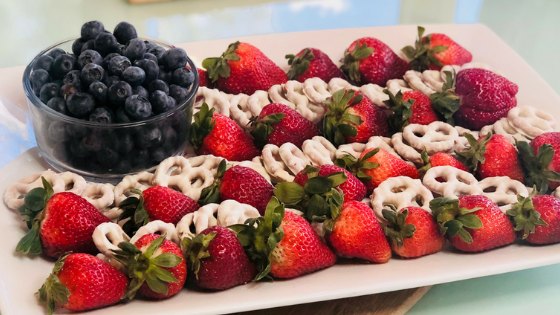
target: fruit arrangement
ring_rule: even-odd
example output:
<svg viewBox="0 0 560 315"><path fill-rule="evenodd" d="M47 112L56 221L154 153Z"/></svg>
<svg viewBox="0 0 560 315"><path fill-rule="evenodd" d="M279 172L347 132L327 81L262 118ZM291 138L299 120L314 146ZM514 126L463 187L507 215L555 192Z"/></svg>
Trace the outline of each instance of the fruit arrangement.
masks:
<svg viewBox="0 0 560 315"><path fill-rule="evenodd" d="M59 259L38 294L51 314L57 304L76 312L110 305L136 297L159 300L177 294L186 283L207 290L223 290L253 281L293 278L334 266L339 258L351 258L357 263L386 264L394 255L406 259L438 253L448 241L459 254L486 251L512 244L548 244L560 242L560 133L554 131L556 122L553 116L529 106L517 106L517 86L487 65L472 63L472 54L444 34L424 35L421 27L415 45L403 48L402 57L375 38L360 38L347 47L339 69L329 57L314 47L286 57L291 68L286 74L252 44L238 42L231 44L221 56L204 60L194 107L188 148L183 155L162 159L153 173L143 172L125 176L118 185L87 183L80 175L48 171L24 178L7 189L3 198L8 207L21 213L30 231L15 248L19 252ZM89 276L94 273L108 275L102 279ZM91 281L77 281L87 276Z"/></svg>
<svg viewBox="0 0 560 315"><path fill-rule="evenodd" d="M61 164L85 172L97 174L125 174L150 168L168 157L179 153L184 147L188 134L189 109L187 103L192 103L198 75L184 50L176 47L166 48L154 42L140 39L133 25L126 22L119 23L111 34L100 21L90 21L82 26L81 37L74 41L69 53L57 47L37 57L32 63L29 82L32 92L42 103L59 114L47 113L42 108L32 108L39 146ZM113 125L141 122L136 128ZM153 118L170 116L153 123Z"/></svg>

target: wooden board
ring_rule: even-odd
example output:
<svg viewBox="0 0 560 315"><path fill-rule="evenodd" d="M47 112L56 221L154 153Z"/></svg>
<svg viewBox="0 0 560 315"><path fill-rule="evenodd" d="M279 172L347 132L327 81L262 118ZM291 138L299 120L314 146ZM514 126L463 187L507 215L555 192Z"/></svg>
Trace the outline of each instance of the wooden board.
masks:
<svg viewBox="0 0 560 315"><path fill-rule="evenodd" d="M378 294L320 302L261 310L248 312L236 313L236 315L305 315L310 314L333 315L404 315L412 306L418 302L432 286L418 288Z"/></svg>

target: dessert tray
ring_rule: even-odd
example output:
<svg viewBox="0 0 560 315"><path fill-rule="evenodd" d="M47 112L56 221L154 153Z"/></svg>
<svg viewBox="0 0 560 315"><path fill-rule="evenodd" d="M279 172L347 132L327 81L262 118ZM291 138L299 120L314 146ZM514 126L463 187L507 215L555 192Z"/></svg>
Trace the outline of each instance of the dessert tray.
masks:
<svg viewBox="0 0 560 315"><path fill-rule="evenodd" d="M289 280L251 283L219 292L210 292L190 288L165 301L136 300L89 312L87 314L118 314L122 312L138 314L181 314L186 315L223 314L393 291L492 275L560 263L560 244L537 246L516 243L509 246L474 254L459 253L448 245L441 251L435 254L415 259L394 258L384 264L371 264L351 262L340 258L336 265L328 269ZM560 120L560 97L510 48L484 25L434 25L426 27L426 33L444 33L469 49L475 57L473 61L491 65L493 70L519 85L517 97L518 106L527 105L547 112ZM0 251L0 313L4 315L27 314L43 314L44 310L32 293L38 290L53 267L53 262L39 257L31 258L13 252L17 243L25 234L27 229L17 213L0 203L0 237L3 241ZM416 26L382 27L319 31L250 37L239 39L262 49L263 53L287 71L288 66L284 58L285 53L297 52L306 47L318 47L335 60L341 60L343 51L354 39L367 36L378 38L396 51L415 41ZM49 167L34 148L24 153L0 170L0 191L3 192L15 182L29 175L46 171ZM200 61L209 56L219 56L231 41L231 39L177 45L186 50L192 59ZM220 112L220 100L224 95L213 95L202 87L199 93ZM278 177L293 176L285 172L270 174L261 166L264 177ZM471 184L478 189L487 183L480 181ZM437 178L442 174L430 174L424 181ZM462 131L451 130L457 139ZM303 157L313 159L304 148ZM237 118L241 120L248 118L242 113ZM446 195L435 187L430 190ZM107 208L97 201L98 209ZM314 113L310 111L308 119L313 120ZM316 146L320 149L328 149L326 145ZM59 308L57 312L68 312ZM393 203L399 202L398 195ZM384 147L379 142L376 147Z"/></svg>

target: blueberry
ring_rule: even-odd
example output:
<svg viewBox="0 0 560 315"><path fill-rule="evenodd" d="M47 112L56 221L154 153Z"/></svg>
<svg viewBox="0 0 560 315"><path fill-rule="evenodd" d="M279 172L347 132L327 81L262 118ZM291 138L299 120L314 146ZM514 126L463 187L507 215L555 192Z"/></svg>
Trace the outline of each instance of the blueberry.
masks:
<svg viewBox="0 0 560 315"><path fill-rule="evenodd" d="M143 82L149 83L158 78L159 70L157 63L152 60L145 59L141 59L134 62L134 66L141 68L145 73L145 81Z"/></svg>
<svg viewBox="0 0 560 315"><path fill-rule="evenodd" d="M117 53L111 53L107 55L106 55L103 60L102 66L106 69L108 69L110 60L115 57L117 56L121 56Z"/></svg>
<svg viewBox="0 0 560 315"><path fill-rule="evenodd" d="M77 92L72 94L68 97L66 101L69 112L75 116L80 118L89 116L95 108L95 101L92 95L84 92Z"/></svg>
<svg viewBox="0 0 560 315"><path fill-rule="evenodd" d="M94 82L101 81L103 77L104 73L104 69L99 65L98 64L90 63L85 66L82 70L80 78L82 83L85 87L83 88L88 87Z"/></svg>
<svg viewBox="0 0 560 315"><path fill-rule="evenodd" d="M66 130L69 135L74 138L80 138L80 139L91 133L91 128L88 127L81 124L69 124L66 126Z"/></svg>
<svg viewBox="0 0 560 315"><path fill-rule="evenodd" d="M116 122L119 123L126 123L133 122L132 118L129 117L124 108L125 107L119 107L116 112Z"/></svg>
<svg viewBox="0 0 560 315"><path fill-rule="evenodd" d="M126 82L122 81L118 81L112 85L108 88L107 97L110 104L115 108L124 105L126 100L132 95L132 89L130 85Z"/></svg>
<svg viewBox="0 0 560 315"><path fill-rule="evenodd" d="M81 90L72 84L64 84L60 89L59 96L65 99L67 99L67 97Z"/></svg>
<svg viewBox="0 0 560 315"><path fill-rule="evenodd" d="M107 100L107 93L108 89L106 85L101 82L93 82L89 87L89 92L95 99L99 104L105 104Z"/></svg>
<svg viewBox="0 0 560 315"><path fill-rule="evenodd" d="M113 171L120 174L126 174L130 172L132 168L130 161L129 161L125 159L120 159L117 163L113 168Z"/></svg>
<svg viewBox="0 0 560 315"><path fill-rule="evenodd" d="M78 56L83 52L87 50L95 50L95 40L93 39L87 41L82 45L81 50L79 54L77 54Z"/></svg>
<svg viewBox="0 0 560 315"><path fill-rule="evenodd" d="M30 78L30 82L33 90L36 95L38 96L40 95L40 91L43 85L47 83L51 82L51 78L49 74L46 70L40 69L36 70L34 70L31 74Z"/></svg>
<svg viewBox="0 0 560 315"><path fill-rule="evenodd" d="M55 159L62 163L69 163L69 162L71 158L71 152L69 148L69 143L67 142L60 142L53 146L53 155Z"/></svg>
<svg viewBox="0 0 560 315"><path fill-rule="evenodd" d="M134 120L143 120L149 117L152 113L152 107L149 101L145 98L141 96L137 95L133 95L126 99L125 106L126 113Z"/></svg>
<svg viewBox="0 0 560 315"><path fill-rule="evenodd" d="M65 75L63 79L63 85L70 84L76 87L76 88L80 88L81 86L81 81L80 77L81 75L81 71L79 70L72 70Z"/></svg>
<svg viewBox="0 0 560 315"><path fill-rule="evenodd" d="M166 51L164 47L160 46L156 46L147 50L148 53L152 54L158 59L159 63L162 63L162 57L165 52Z"/></svg>
<svg viewBox="0 0 560 315"><path fill-rule="evenodd" d="M177 134L175 130L171 127L170 126L166 126L162 128L163 146L170 148L175 148L177 141Z"/></svg>
<svg viewBox="0 0 560 315"><path fill-rule="evenodd" d="M112 34L108 33L100 33L96 38L94 44L95 50L96 50L103 56L116 52L118 47L117 39Z"/></svg>
<svg viewBox="0 0 560 315"><path fill-rule="evenodd" d="M96 154L97 160L104 166L110 168L114 166L118 163L119 159L119 154L115 151L112 149L108 147L104 147L97 151Z"/></svg>
<svg viewBox="0 0 560 315"><path fill-rule="evenodd" d="M165 112L169 109L170 104L169 103L169 98L164 92L160 90L157 90L150 94L150 102L153 108L153 112L157 114L159 114Z"/></svg>
<svg viewBox="0 0 560 315"><path fill-rule="evenodd" d="M108 76L110 77L106 78L105 82L104 82L107 87L110 87L115 83L120 81L120 78L117 76Z"/></svg>
<svg viewBox="0 0 560 315"><path fill-rule="evenodd" d="M87 40L80 38L76 39L72 45L72 51L74 54L79 56L80 55L82 50L82 46L84 45Z"/></svg>
<svg viewBox="0 0 560 315"><path fill-rule="evenodd" d="M114 122L114 115L110 109L106 107L98 107L90 114L89 119L91 122L105 123L109 124Z"/></svg>
<svg viewBox="0 0 560 315"><path fill-rule="evenodd" d="M86 147L82 141L75 139L72 141L70 141L70 150L75 157L83 158L91 155L91 151Z"/></svg>
<svg viewBox="0 0 560 315"><path fill-rule="evenodd" d="M135 27L131 24L127 22L122 22L116 25L113 33L119 43L124 44L128 43L129 41L138 37L137 34Z"/></svg>
<svg viewBox="0 0 560 315"><path fill-rule="evenodd" d="M173 75L172 71L167 71L164 66L160 64L159 66L159 70L158 79L167 82L172 83L172 77L173 79L172 73Z"/></svg>
<svg viewBox="0 0 560 315"><path fill-rule="evenodd" d="M141 128L138 132L134 134L137 147L144 148L148 148L157 146L161 142L162 138L162 134L160 129L156 127L144 126L146 127Z"/></svg>
<svg viewBox="0 0 560 315"><path fill-rule="evenodd" d="M145 53L143 57L143 59L146 59L154 61L157 66L158 64L158 60L156 56L150 53Z"/></svg>
<svg viewBox="0 0 560 315"><path fill-rule="evenodd" d="M147 90L142 86L135 86L133 87L132 88L132 95L139 95L147 99L149 98L149 94Z"/></svg>
<svg viewBox="0 0 560 315"><path fill-rule="evenodd" d="M64 85L64 82L60 79L56 79L58 80L53 80L52 83L55 83L59 85L60 86Z"/></svg>
<svg viewBox="0 0 560 315"><path fill-rule="evenodd" d="M123 153L127 153L133 149L134 145L133 137L129 134L123 134L118 137L115 146L115 148L118 152Z"/></svg>
<svg viewBox="0 0 560 315"><path fill-rule="evenodd" d="M127 57L123 56L114 56L109 62L108 70L110 75L121 76L123 71L127 68L131 66L131 62L130 61Z"/></svg>
<svg viewBox="0 0 560 315"><path fill-rule="evenodd" d="M56 83L52 82L51 83L47 83L42 86L40 92L40 98L43 103L47 104L49 100L59 95L60 85Z"/></svg>
<svg viewBox="0 0 560 315"><path fill-rule="evenodd" d="M82 143L87 150L95 152L99 151L103 146L104 145L102 137L100 136L96 133L89 133L89 134L82 138Z"/></svg>
<svg viewBox="0 0 560 315"><path fill-rule="evenodd" d="M124 56L125 56L131 60L135 60L142 59L144 55L146 52L146 47L144 41L138 38L134 38L136 39L132 39L126 43L125 47Z"/></svg>
<svg viewBox="0 0 560 315"><path fill-rule="evenodd" d="M53 49L46 54L55 60L58 56L66 54L66 53L63 49L59 48L55 48Z"/></svg>
<svg viewBox="0 0 560 315"><path fill-rule="evenodd" d="M93 63L98 65L102 65L103 63L103 59L99 52L98 52L94 50L85 50L79 55L78 60L77 59L79 69L85 68L84 67L88 64Z"/></svg>
<svg viewBox="0 0 560 315"><path fill-rule="evenodd" d="M184 68L187 64L187 55L185 51L181 48L171 48L164 53L162 58L163 60L163 65L169 70L174 70L178 68Z"/></svg>
<svg viewBox="0 0 560 315"><path fill-rule="evenodd" d="M54 110L58 112L66 115L67 114L66 103L64 98L60 97L53 97L47 102L47 106Z"/></svg>
<svg viewBox="0 0 560 315"><path fill-rule="evenodd" d="M75 58L67 54L63 54L55 58L50 72L54 78L58 79L62 79L66 73L70 72L69 71L77 69L77 63Z"/></svg>
<svg viewBox="0 0 560 315"><path fill-rule="evenodd" d="M129 83L130 85L135 86L141 85L144 81L146 77L146 75L143 69L139 67L133 66L127 68L123 71L122 76L123 80Z"/></svg>
<svg viewBox="0 0 560 315"><path fill-rule="evenodd" d="M169 96L168 97L168 110L170 110L176 107L177 106L177 102L173 97Z"/></svg>
<svg viewBox="0 0 560 315"><path fill-rule="evenodd" d="M181 68L179 68L173 71L173 83L174 83L185 88L188 88L194 83L195 77L194 73L189 69L185 67Z"/></svg>
<svg viewBox="0 0 560 315"><path fill-rule="evenodd" d="M48 134L49 138L55 141L65 141L69 139L70 138L66 131L66 124L60 121L54 121L54 122L50 124L48 130Z"/></svg>
<svg viewBox="0 0 560 315"><path fill-rule="evenodd" d="M147 163L149 158L149 154L148 150L144 149L134 149L128 154L129 160L133 167L138 168L144 168Z"/></svg>
<svg viewBox="0 0 560 315"><path fill-rule="evenodd" d="M156 164L158 164L160 163L170 155L170 154L169 150L163 147L161 147L150 151L150 161Z"/></svg>
<svg viewBox="0 0 560 315"><path fill-rule="evenodd" d="M157 47L157 44L153 42L148 41L144 41L146 47L146 51L147 50Z"/></svg>
<svg viewBox="0 0 560 315"><path fill-rule="evenodd" d="M82 25L81 30L81 37L86 40L88 40L95 39L99 34L103 32L104 28L104 26L101 22L97 21L90 21Z"/></svg>
<svg viewBox="0 0 560 315"><path fill-rule="evenodd" d="M38 58L33 65L33 70L44 69L42 70L50 71L54 60L52 57L45 55L43 55Z"/></svg>
<svg viewBox="0 0 560 315"><path fill-rule="evenodd" d="M175 99L178 104L182 104L188 97L189 92L187 89L177 85L173 84L169 86L169 95Z"/></svg>
<svg viewBox="0 0 560 315"><path fill-rule="evenodd" d="M125 45L123 45L119 44L117 48L116 53L118 53L120 55L124 55L125 47Z"/></svg>
<svg viewBox="0 0 560 315"><path fill-rule="evenodd" d="M167 96L169 93L169 88L166 82L163 81L158 79L153 81L149 84L147 89L150 94L158 90L163 91Z"/></svg>

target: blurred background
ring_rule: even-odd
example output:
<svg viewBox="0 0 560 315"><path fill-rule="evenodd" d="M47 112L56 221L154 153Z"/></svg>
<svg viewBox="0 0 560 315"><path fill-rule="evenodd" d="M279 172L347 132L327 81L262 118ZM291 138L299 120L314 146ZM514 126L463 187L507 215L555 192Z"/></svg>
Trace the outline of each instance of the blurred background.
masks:
<svg viewBox="0 0 560 315"><path fill-rule="evenodd" d="M326 29L410 24L449 23L485 23L526 60L556 91L560 93L560 63L551 63L560 53L560 20L558 16L560 1L554 0L328 0L299 0L283 1L261 0L177 0L133 5L124 0L0 0L0 38L2 42L0 53L0 68L26 64L42 49L57 41L77 36L83 22L96 19L102 21L109 30L121 21L128 21L137 27L139 34L172 43L177 43L263 34ZM154 0L129 0L135 2L142 2Z"/></svg>

